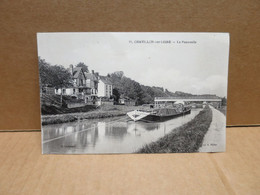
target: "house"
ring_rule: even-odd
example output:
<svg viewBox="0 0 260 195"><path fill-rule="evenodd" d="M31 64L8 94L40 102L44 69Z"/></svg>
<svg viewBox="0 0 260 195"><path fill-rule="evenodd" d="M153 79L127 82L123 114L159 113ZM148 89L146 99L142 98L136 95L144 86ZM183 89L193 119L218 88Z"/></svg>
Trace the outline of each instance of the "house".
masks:
<svg viewBox="0 0 260 195"><path fill-rule="evenodd" d="M61 89L55 89L55 94L61 95L60 94L77 97L75 98L79 99L84 99L85 103L90 102L94 104L97 101L98 97L103 98L110 98L113 94L113 87L111 82L108 77L103 76L99 76L99 73L92 71L91 73L87 71L84 72L82 67L73 67L73 65L70 65L69 72L71 73L73 81L73 86Z"/></svg>
<svg viewBox="0 0 260 195"><path fill-rule="evenodd" d="M104 76L99 76L98 89L98 97L105 97L110 98L113 94L113 87L111 82L108 77Z"/></svg>
<svg viewBox="0 0 260 195"><path fill-rule="evenodd" d="M87 72L84 72L86 79L86 87L90 88L90 94L87 95L88 100L93 101L97 100L98 94L98 73L95 73L93 69L91 73Z"/></svg>
<svg viewBox="0 0 260 195"><path fill-rule="evenodd" d="M56 89L56 94L60 94L74 96L78 98L79 99L84 99L86 95L91 95L91 88L86 85L86 77L81 67L74 67L71 64L69 70L72 76L73 82L73 86L71 87L60 89Z"/></svg>

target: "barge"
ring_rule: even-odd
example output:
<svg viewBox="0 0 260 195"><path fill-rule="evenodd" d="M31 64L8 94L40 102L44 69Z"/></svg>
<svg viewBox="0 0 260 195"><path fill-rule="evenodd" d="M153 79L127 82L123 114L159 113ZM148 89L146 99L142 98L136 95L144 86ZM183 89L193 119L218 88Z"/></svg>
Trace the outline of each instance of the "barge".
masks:
<svg viewBox="0 0 260 195"><path fill-rule="evenodd" d="M176 104L170 105L162 107L152 109L140 110L135 110L127 113L127 114L134 122L138 121L153 122L160 121L160 122L172 119L177 117L187 115L185 114L190 114L191 110L191 108L183 105L185 104L183 103L178 103Z"/></svg>

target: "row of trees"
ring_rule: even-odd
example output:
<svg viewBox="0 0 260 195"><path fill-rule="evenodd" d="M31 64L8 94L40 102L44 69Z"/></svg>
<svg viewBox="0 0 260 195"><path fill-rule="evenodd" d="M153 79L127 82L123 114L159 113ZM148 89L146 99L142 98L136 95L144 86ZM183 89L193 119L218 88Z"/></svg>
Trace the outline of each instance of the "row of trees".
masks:
<svg viewBox="0 0 260 195"><path fill-rule="evenodd" d="M127 97L134 100L139 104L151 103L154 101L154 97L161 96L170 96L171 94L172 93L159 87L151 87L142 85L139 83L125 76L123 72L122 71L118 71L107 75L112 83L113 83L113 93L115 101L118 101L119 97L122 96Z"/></svg>

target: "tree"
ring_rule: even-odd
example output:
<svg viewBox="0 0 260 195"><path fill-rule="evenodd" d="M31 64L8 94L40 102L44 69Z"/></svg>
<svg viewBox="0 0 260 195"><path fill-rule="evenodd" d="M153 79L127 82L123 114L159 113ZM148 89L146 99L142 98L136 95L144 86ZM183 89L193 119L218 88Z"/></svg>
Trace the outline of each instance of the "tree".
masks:
<svg viewBox="0 0 260 195"><path fill-rule="evenodd" d="M69 71L64 68L63 66L59 65L54 65L54 66L48 63L43 59L42 60L39 56L38 62L39 60L39 66L40 80L40 84L41 88L44 87L49 86L53 87L57 89L61 88L61 98L60 100L62 104L62 89L65 87L69 87L73 85L72 76Z"/></svg>
<svg viewBox="0 0 260 195"><path fill-rule="evenodd" d="M85 63L81 62L80 62L75 66L77 67L81 67L83 71L84 72L90 73L89 72L88 67Z"/></svg>
<svg viewBox="0 0 260 195"><path fill-rule="evenodd" d="M120 79L124 76L124 72L122 71L117 71L113 73L111 74L113 74Z"/></svg>
<svg viewBox="0 0 260 195"><path fill-rule="evenodd" d="M227 101L226 97L223 97L221 100L221 104L222 106L226 106L227 105Z"/></svg>
<svg viewBox="0 0 260 195"><path fill-rule="evenodd" d="M123 71L116 71L118 72L111 73L109 79L113 84L113 87L116 88L119 93L120 94L129 98L136 101L138 105L139 104L147 103L151 103L153 102L155 97L164 97L171 96L175 95L175 94L167 90L166 89L165 91L163 87L153 87L141 85L141 84L125 76Z"/></svg>
<svg viewBox="0 0 260 195"><path fill-rule="evenodd" d="M40 82L40 86L41 88L47 86L51 86L52 84L51 80L52 80L51 72L50 68L50 64L48 63L43 59L42 60L39 56L38 60L39 68Z"/></svg>
<svg viewBox="0 0 260 195"><path fill-rule="evenodd" d="M117 88L113 88L113 93L114 101L118 103L120 96L120 94Z"/></svg>
<svg viewBox="0 0 260 195"><path fill-rule="evenodd" d="M64 68L63 66L59 65L53 65L55 66L51 66L52 81L52 85L56 88L61 89L61 98L60 100L62 105L62 92L63 88L72 86L73 85L72 76L69 71Z"/></svg>

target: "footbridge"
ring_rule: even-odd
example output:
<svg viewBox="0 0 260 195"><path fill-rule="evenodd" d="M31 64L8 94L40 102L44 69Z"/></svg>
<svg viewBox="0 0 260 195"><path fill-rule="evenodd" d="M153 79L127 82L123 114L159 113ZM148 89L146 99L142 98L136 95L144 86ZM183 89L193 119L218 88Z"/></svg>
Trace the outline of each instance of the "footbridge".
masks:
<svg viewBox="0 0 260 195"><path fill-rule="evenodd" d="M189 103L208 103L212 103L214 102L219 104L220 106L221 104L222 99L219 97L212 95L206 96L208 95L202 95L200 96L193 96L177 97L179 96L173 97L155 97L155 105L159 105L164 104L168 102L172 102L173 103L179 101L181 101Z"/></svg>
<svg viewBox="0 0 260 195"><path fill-rule="evenodd" d="M222 101L221 98L217 97L213 97L197 96L192 96L188 97L184 96L186 97L155 97L155 102L174 102L178 101L191 102L220 102Z"/></svg>

